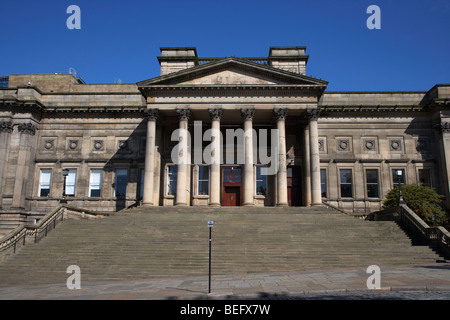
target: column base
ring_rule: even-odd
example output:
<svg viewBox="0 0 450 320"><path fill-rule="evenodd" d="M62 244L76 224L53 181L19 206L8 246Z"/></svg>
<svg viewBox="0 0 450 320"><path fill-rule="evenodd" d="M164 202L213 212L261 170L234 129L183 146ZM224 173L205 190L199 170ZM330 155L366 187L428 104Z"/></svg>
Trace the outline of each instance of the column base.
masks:
<svg viewBox="0 0 450 320"><path fill-rule="evenodd" d="M320 206L324 206L323 203L312 203L311 206L316 206L314 207Z"/></svg>
<svg viewBox="0 0 450 320"><path fill-rule="evenodd" d="M281 204L276 204L276 207L286 207L290 206L286 203L279 203Z"/></svg>
<svg viewBox="0 0 450 320"><path fill-rule="evenodd" d="M208 205L212 207L221 207L221 204L219 203L209 203Z"/></svg>
<svg viewBox="0 0 450 320"><path fill-rule="evenodd" d="M247 207L252 206L256 206L252 203L246 203L242 204L242 206L246 206Z"/></svg>
<svg viewBox="0 0 450 320"><path fill-rule="evenodd" d="M175 206L179 206L186 207L189 205L185 203L175 203Z"/></svg>

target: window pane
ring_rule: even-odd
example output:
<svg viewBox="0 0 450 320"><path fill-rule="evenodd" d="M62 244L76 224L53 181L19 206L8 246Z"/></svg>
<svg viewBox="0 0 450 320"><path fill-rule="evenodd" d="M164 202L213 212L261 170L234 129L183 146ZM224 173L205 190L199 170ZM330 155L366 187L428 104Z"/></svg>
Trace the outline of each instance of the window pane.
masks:
<svg viewBox="0 0 450 320"><path fill-rule="evenodd" d="M101 184L102 170L91 170L90 177L90 183L89 187L90 193L90 197L98 197L100 196Z"/></svg>
<svg viewBox="0 0 450 320"><path fill-rule="evenodd" d="M256 195L261 195L266 196L267 194L267 175L265 175L261 174L261 172L264 167L260 166L257 166L256 169ZM291 171L292 173L292 168Z"/></svg>
<svg viewBox="0 0 450 320"><path fill-rule="evenodd" d="M143 197L143 193L144 183L145 170L141 170L140 186L140 199L144 198Z"/></svg>
<svg viewBox="0 0 450 320"><path fill-rule="evenodd" d="M378 184L368 184L367 187L367 193L369 198L377 198L379 197L378 188Z"/></svg>
<svg viewBox="0 0 450 320"><path fill-rule="evenodd" d="M70 172L66 178L66 183L65 192L67 196L74 196L75 194L76 181L77 171L76 169L72 169L68 171Z"/></svg>
<svg viewBox="0 0 450 320"><path fill-rule="evenodd" d="M369 169L371 170L366 170L366 177L367 183L378 183L378 170L376 169Z"/></svg>
<svg viewBox="0 0 450 320"><path fill-rule="evenodd" d="M174 195L176 194L177 176L177 166L173 165L174 166L168 166L167 188L167 194L170 195Z"/></svg>
<svg viewBox="0 0 450 320"><path fill-rule="evenodd" d="M352 196L352 185L350 184L341 184L341 197L347 197L351 198Z"/></svg>
<svg viewBox="0 0 450 320"><path fill-rule="evenodd" d="M379 169L369 169L367 170L366 171L366 175L367 197L370 198L377 198L379 197L378 170Z"/></svg>
<svg viewBox="0 0 450 320"><path fill-rule="evenodd" d="M340 172L340 179L341 183L352 183L352 170L350 169L341 169Z"/></svg>
<svg viewBox="0 0 450 320"><path fill-rule="evenodd" d="M322 197L326 198L327 196L326 176L326 171L325 169L321 169L320 171L321 179L321 193Z"/></svg>
<svg viewBox="0 0 450 320"><path fill-rule="evenodd" d="M209 167L207 166L199 166L198 175L198 179L201 180L209 180Z"/></svg>
<svg viewBox="0 0 450 320"><path fill-rule="evenodd" d="M116 173L116 181L115 194L116 198L124 198L126 197L127 177L127 170L125 169L121 169L123 170L117 170Z"/></svg>
<svg viewBox="0 0 450 320"><path fill-rule="evenodd" d="M198 195L208 195L209 193L209 167L207 166L199 166L198 169Z"/></svg>
<svg viewBox="0 0 450 320"><path fill-rule="evenodd" d="M40 175L39 192L39 196L44 197L48 196L50 192L51 171L50 169L46 170L41 170Z"/></svg>

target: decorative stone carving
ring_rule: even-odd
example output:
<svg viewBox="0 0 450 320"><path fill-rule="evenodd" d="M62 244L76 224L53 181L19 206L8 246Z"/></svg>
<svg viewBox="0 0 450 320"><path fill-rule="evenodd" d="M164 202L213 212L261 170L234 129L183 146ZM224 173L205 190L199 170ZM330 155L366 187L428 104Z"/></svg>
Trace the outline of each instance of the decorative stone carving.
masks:
<svg viewBox="0 0 450 320"><path fill-rule="evenodd" d="M93 148L95 151L99 151L103 150L104 143L103 140L95 140L93 144Z"/></svg>
<svg viewBox="0 0 450 320"><path fill-rule="evenodd" d="M437 124L434 126L436 130L440 133L450 132L450 122L442 122L438 124Z"/></svg>
<svg viewBox="0 0 450 320"><path fill-rule="evenodd" d="M13 132L13 126L12 122L0 122L0 132L4 132L11 133Z"/></svg>
<svg viewBox="0 0 450 320"><path fill-rule="evenodd" d="M274 114L274 116L277 121L281 120L285 120L286 116L287 116L288 110L287 108L275 108L273 112Z"/></svg>
<svg viewBox="0 0 450 320"><path fill-rule="evenodd" d="M146 110L145 111L145 115L147 119L147 120L152 121L156 121L158 117L159 113L159 110L157 109L148 109Z"/></svg>
<svg viewBox="0 0 450 320"><path fill-rule="evenodd" d="M338 140L338 150L341 151L349 151L350 147L350 143L349 139L340 139L342 140Z"/></svg>
<svg viewBox="0 0 450 320"><path fill-rule="evenodd" d="M127 140L120 140L118 144L119 148L119 150L122 150L123 151L128 149L128 144Z"/></svg>
<svg viewBox="0 0 450 320"><path fill-rule="evenodd" d="M320 152L324 152L325 150L325 143L324 139L320 139L318 140L319 146L319 150Z"/></svg>
<svg viewBox="0 0 450 320"><path fill-rule="evenodd" d="M77 150L78 146L78 142L80 141L76 140L69 140L68 148L71 150Z"/></svg>
<svg viewBox="0 0 450 320"><path fill-rule="evenodd" d="M223 114L223 110L220 108L212 108L208 109L208 110L210 118L211 121L215 120L219 120L221 119Z"/></svg>
<svg viewBox="0 0 450 320"><path fill-rule="evenodd" d="M402 149L402 145L401 140L397 139L395 139L390 141L390 147L391 151L400 151Z"/></svg>
<svg viewBox="0 0 450 320"><path fill-rule="evenodd" d="M374 139L367 139L365 140L364 141L364 149L367 151L375 151L377 148L376 144L376 140Z"/></svg>
<svg viewBox="0 0 450 320"><path fill-rule="evenodd" d="M321 110L319 108L316 108L312 109L307 109L307 116L309 120L317 121L320 115Z"/></svg>
<svg viewBox="0 0 450 320"><path fill-rule="evenodd" d="M244 121L249 120L253 120L254 115L255 113L255 109L253 108L243 108L245 109L241 109L241 115Z"/></svg>
<svg viewBox="0 0 450 320"><path fill-rule="evenodd" d="M44 148L46 151L50 151L54 149L54 139L48 139L50 140L45 140L44 143Z"/></svg>
<svg viewBox="0 0 450 320"><path fill-rule="evenodd" d="M37 128L36 126L31 123L23 123L18 125L18 131L21 133L32 135L35 135Z"/></svg>
<svg viewBox="0 0 450 320"><path fill-rule="evenodd" d="M188 121L191 114L191 110L188 108L178 108L176 109L178 116L179 120L181 121L183 120Z"/></svg>

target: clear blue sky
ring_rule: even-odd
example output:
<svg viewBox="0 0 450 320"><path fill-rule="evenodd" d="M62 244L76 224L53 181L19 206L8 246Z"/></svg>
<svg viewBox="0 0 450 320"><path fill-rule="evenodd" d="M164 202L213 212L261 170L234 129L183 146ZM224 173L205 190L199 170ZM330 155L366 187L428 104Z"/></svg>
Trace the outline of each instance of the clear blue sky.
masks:
<svg viewBox="0 0 450 320"><path fill-rule="evenodd" d="M270 46L306 46L310 57L306 74L329 81L328 90L350 91L367 90L427 90L437 83L450 83L450 0L319 0L297 1L235 0L224 1L182 0L149 1L137 0L70 0L9 1L1 0L0 5L0 75L31 73L67 73L72 66L87 83L111 83L118 77L125 83L132 83L159 76L159 65L156 58L160 53L159 48L165 46L196 46L199 57L234 56L256 56L267 57ZM381 30L370 30L366 27L367 7L373 4L381 8ZM79 5L81 12L81 30L69 30L66 26L68 5Z"/></svg>

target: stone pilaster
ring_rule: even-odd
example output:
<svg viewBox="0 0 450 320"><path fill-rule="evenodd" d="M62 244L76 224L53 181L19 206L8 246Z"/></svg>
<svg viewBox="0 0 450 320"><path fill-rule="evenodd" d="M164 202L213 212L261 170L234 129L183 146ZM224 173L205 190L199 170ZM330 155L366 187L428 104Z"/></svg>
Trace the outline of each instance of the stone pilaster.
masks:
<svg viewBox="0 0 450 320"><path fill-rule="evenodd" d="M277 126L279 139L278 144L278 156L279 166L277 174L277 197L276 206L288 206L287 185L286 148L285 120L288 110L285 108L275 108L274 111L274 116L277 122Z"/></svg>
<svg viewBox="0 0 450 320"><path fill-rule="evenodd" d="M443 121L436 125L435 128L439 134L439 146L441 163L442 163L440 175L444 178L442 179L443 183L443 189L446 200L445 200L447 208L450 208L450 122Z"/></svg>
<svg viewBox="0 0 450 320"><path fill-rule="evenodd" d="M212 151L212 156L210 168L210 200L209 205L214 206L220 206L220 164L221 154L220 127L220 121L224 111L220 108L214 108L212 109L208 109L209 115L212 123L211 126L212 131L211 138L213 150Z"/></svg>
<svg viewBox="0 0 450 320"><path fill-rule="evenodd" d="M253 127L252 123L255 111L255 108L247 108L245 109L241 109L241 114L243 118L244 122L244 140L245 160L244 167L243 206L254 206L254 176L253 149Z"/></svg>
<svg viewBox="0 0 450 320"><path fill-rule="evenodd" d="M320 113L320 109L310 109L307 110L309 125L310 146L311 184L311 205L314 206L322 205L321 191L320 174L320 159L319 152L318 129L318 120Z"/></svg>
<svg viewBox="0 0 450 320"><path fill-rule="evenodd" d="M154 200L154 182L155 160L155 154L156 148L155 144L156 138L156 123L158 116L158 109L148 109L145 113L147 120L146 152L145 157L144 179L143 196L143 205L147 205L150 206L155 205Z"/></svg>
<svg viewBox="0 0 450 320"><path fill-rule="evenodd" d="M10 138L13 131L13 125L11 121L2 121L0 124L0 208L2 208L3 196L4 192L6 172L8 163L8 159L10 147Z"/></svg>
<svg viewBox="0 0 450 320"><path fill-rule="evenodd" d="M35 149L35 139L32 139L32 136L35 136L37 130L37 126L31 123L23 123L18 125L18 131L20 134L20 138L19 149L17 159L16 171L13 195L12 203L11 208L25 208L26 185L25 187L26 181L32 181L29 179L30 167L31 163L30 159L32 151L31 149Z"/></svg>

